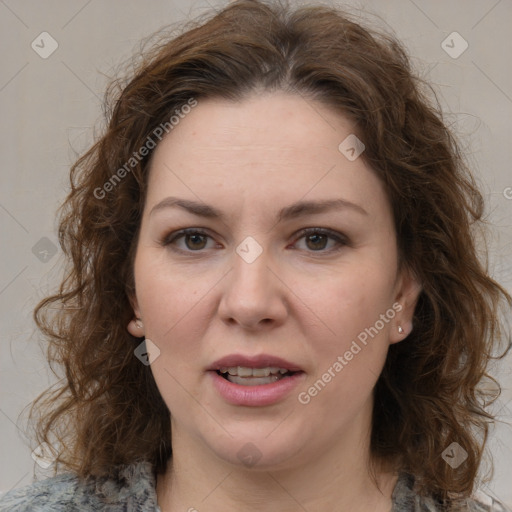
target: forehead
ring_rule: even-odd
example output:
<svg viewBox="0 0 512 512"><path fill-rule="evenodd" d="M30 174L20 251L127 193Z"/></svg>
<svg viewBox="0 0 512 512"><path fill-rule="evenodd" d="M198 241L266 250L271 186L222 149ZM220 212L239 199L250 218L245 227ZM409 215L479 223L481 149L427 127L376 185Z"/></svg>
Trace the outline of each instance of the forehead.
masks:
<svg viewBox="0 0 512 512"><path fill-rule="evenodd" d="M375 210L386 207L383 186L361 157L351 162L339 148L340 144L353 134L354 129L348 119L321 103L300 96L283 93L266 93L252 96L238 103L220 99L199 99L196 107L186 114L157 147L151 165L147 203L149 207L168 195L180 196L195 200L215 202L222 207L243 203L248 207L277 205L296 201L300 198L315 199L341 197L354 202L363 202Z"/></svg>
<svg viewBox="0 0 512 512"><path fill-rule="evenodd" d="M280 92L255 94L239 102L215 98L199 99L196 107L183 117L157 148L155 157L171 145L175 151L181 145L185 151L193 145L212 153L212 157L226 149L238 152L237 158L257 155L261 158L265 158L265 151L292 152L296 154L308 154L319 151L337 150L340 135L353 133L353 128L347 119L321 103L301 96Z"/></svg>

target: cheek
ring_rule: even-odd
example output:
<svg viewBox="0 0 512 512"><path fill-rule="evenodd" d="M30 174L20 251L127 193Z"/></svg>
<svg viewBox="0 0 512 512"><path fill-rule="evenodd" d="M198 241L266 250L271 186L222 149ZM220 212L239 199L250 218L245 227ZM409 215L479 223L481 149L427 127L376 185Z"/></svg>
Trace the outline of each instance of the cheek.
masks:
<svg viewBox="0 0 512 512"><path fill-rule="evenodd" d="M185 390L192 392L196 387L193 380L199 378L198 367L201 363L198 356L202 353L201 340L205 339L204 330L209 321L204 310L208 292L207 283L197 279L186 279L182 274L174 272L172 276L160 265L147 261L143 257L138 261L139 266L136 272L137 297L145 327L145 337L157 345L159 352L158 356L151 365L151 370L161 394L169 408L177 408L191 399Z"/></svg>
<svg viewBox="0 0 512 512"><path fill-rule="evenodd" d="M311 401L319 414L338 405L344 407L340 417L354 417L368 400L384 365L389 345L388 336L392 310L392 297L389 278L382 278L382 273L372 275L367 272L360 272L353 271L336 280L332 280L328 289L311 297L315 305L315 311L329 329L321 330L329 336L321 336L311 330L308 334L310 346L315 363L312 374L303 388L301 397ZM385 316L387 322L381 320L381 315Z"/></svg>
<svg viewBox="0 0 512 512"><path fill-rule="evenodd" d="M353 407L355 411L369 397L385 361L389 344L389 333L391 314L386 317L387 323L379 319L390 311L393 301L393 276L379 268L363 265L358 268L354 267L326 281L325 286L320 289L311 297L312 305L319 317L328 328L321 331L327 335L321 336L312 330L307 333L313 357L316 363L308 383L313 394L317 392L322 395L316 403L329 408L334 403L343 403L348 407ZM319 380L329 381L325 387Z"/></svg>
<svg viewBox="0 0 512 512"><path fill-rule="evenodd" d="M148 337L153 336L156 341L172 340L177 332L186 328L191 335L201 327L202 322L197 321L201 313L201 307L215 283L215 276L200 274L200 272L190 275L178 268L171 267L165 256L165 251L153 251L149 250L141 252L140 258L136 260L136 281L137 297L143 318L150 331L146 333ZM196 321L192 322L193 317Z"/></svg>
<svg viewBox="0 0 512 512"><path fill-rule="evenodd" d="M330 329L332 339L338 339L344 342L355 337L364 329L371 326L392 306L393 296L393 276L381 269L362 266L358 268L353 267L326 280L323 286L317 287L315 292L310 293L311 307Z"/></svg>
<svg viewBox="0 0 512 512"><path fill-rule="evenodd" d="M139 261L138 273L136 272L137 297L145 325L145 337L157 345L160 353L151 365L151 370L158 388L170 411L189 410L191 396L201 399L196 393L201 375L198 369L202 364L199 357L203 351L202 342L205 338L205 329L210 320L205 309L211 285L205 280L190 278L177 271L170 272L167 265L161 264L157 260L142 256Z"/></svg>

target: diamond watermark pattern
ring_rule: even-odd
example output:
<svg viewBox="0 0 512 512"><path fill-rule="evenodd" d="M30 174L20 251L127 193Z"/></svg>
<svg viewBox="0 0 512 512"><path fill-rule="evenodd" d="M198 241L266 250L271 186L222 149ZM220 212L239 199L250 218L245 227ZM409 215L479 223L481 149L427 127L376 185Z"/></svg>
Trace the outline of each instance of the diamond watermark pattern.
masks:
<svg viewBox="0 0 512 512"><path fill-rule="evenodd" d="M457 32L455 31L450 34L441 42L441 47L451 58L456 59L460 57L467 49L469 46L468 42Z"/></svg>
<svg viewBox="0 0 512 512"><path fill-rule="evenodd" d="M47 443L42 443L31 452L31 457L41 468L46 469L52 465L56 459L55 455L50 447Z"/></svg>
<svg viewBox="0 0 512 512"><path fill-rule="evenodd" d="M46 59L52 55L57 49L59 45L55 39L54 39L48 32L44 31L40 34L32 41L31 46L32 48L41 58Z"/></svg>
<svg viewBox="0 0 512 512"><path fill-rule="evenodd" d="M466 451L456 442L452 442L442 453L442 457L448 465L449 464L454 470L458 467L467 459L468 455Z"/></svg>
<svg viewBox="0 0 512 512"><path fill-rule="evenodd" d="M251 263L255 261L263 251L263 249L259 243L252 237L248 236L237 246L236 251L242 259L248 263Z"/></svg>
<svg viewBox="0 0 512 512"><path fill-rule="evenodd" d="M32 248L32 252L41 262L45 263L49 261L57 252L57 248L53 242L46 237L42 237Z"/></svg>
<svg viewBox="0 0 512 512"><path fill-rule="evenodd" d="M160 350L157 345L150 340L146 339L136 347L134 351L134 355L146 366L148 366L154 362L160 355Z"/></svg>
<svg viewBox="0 0 512 512"><path fill-rule="evenodd" d="M253 443L249 442L244 445L237 453L237 456L239 459L245 466L250 467L257 463L262 456L261 452Z"/></svg>
<svg viewBox="0 0 512 512"><path fill-rule="evenodd" d="M365 151L365 146L363 142L354 134L350 134L339 144L338 149L349 161L354 161Z"/></svg>

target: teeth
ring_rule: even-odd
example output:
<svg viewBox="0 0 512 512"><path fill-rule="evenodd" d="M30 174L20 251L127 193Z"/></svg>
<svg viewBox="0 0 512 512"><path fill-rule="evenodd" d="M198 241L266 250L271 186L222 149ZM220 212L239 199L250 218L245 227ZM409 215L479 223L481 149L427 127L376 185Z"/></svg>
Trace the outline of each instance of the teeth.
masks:
<svg viewBox="0 0 512 512"><path fill-rule="evenodd" d="M288 369L276 367L255 368L243 367L239 366L237 367L224 367L220 368L220 373L228 373L232 376L247 377L267 377L272 374L274 375L287 373Z"/></svg>
<svg viewBox="0 0 512 512"><path fill-rule="evenodd" d="M246 376L263 377L267 377L269 376L271 372L271 368L268 367L259 369L255 368L252 369L252 371L249 369L245 369L241 367L239 367L239 371L238 375L241 376ZM245 370L245 374L240 372L240 370Z"/></svg>
<svg viewBox="0 0 512 512"><path fill-rule="evenodd" d="M269 384L285 378L285 377L280 374L273 374L266 377L247 377L233 376L229 375L227 378L230 382L241 385L248 386L253 386Z"/></svg>

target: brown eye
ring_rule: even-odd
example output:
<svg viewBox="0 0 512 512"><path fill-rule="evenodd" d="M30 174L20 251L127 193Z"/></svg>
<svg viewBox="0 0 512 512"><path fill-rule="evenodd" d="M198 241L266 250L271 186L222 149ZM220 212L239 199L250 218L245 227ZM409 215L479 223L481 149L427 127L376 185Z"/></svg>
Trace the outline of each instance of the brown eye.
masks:
<svg viewBox="0 0 512 512"><path fill-rule="evenodd" d="M342 234L323 228L308 228L299 233L296 244L301 239L305 240L306 251L311 252L329 253L340 249L345 246L349 245L348 240Z"/></svg>
<svg viewBox="0 0 512 512"><path fill-rule="evenodd" d="M177 251L184 252L199 252L207 248L208 240L214 240L206 232L196 229L190 228L169 234L160 242L162 246L173 246L172 248Z"/></svg>
<svg viewBox="0 0 512 512"><path fill-rule="evenodd" d="M325 249L328 239L327 235L321 234L314 234L306 236L306 244L307 242L309 248L313 250L318 250Z"/></svg>
<svg viewBox="0 0 512 512"><path fill-rule="evenodd" d="M206 244L206 236L199 234L185 234L184 236L185 244L188 248L192 250L196 250L203 249Z"/></svg>

